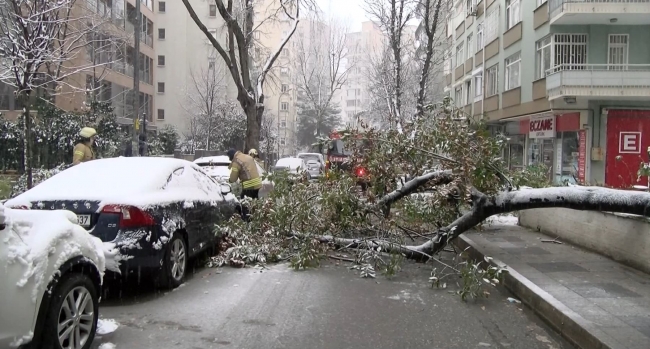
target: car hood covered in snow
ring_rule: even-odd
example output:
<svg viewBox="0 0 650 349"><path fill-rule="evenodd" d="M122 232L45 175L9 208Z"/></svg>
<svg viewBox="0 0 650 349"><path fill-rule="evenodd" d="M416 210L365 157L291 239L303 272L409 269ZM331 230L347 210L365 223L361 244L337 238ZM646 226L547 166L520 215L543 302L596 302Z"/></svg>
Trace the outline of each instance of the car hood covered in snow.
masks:
<svg viewBox="0 0 650 349"><path fill-rule="evenodd" d="M103 204L120 204L140 206L156 205L169 202L190 200L211 202L222 200L220 187L206 176L199 175L200 167L188 161L179 159L148 157L121 157L117 158L95 160L74 166L59 173L6 203L8 207L23 206L31 207L32 203L41 201L78 200L98 201Z"/></svg>

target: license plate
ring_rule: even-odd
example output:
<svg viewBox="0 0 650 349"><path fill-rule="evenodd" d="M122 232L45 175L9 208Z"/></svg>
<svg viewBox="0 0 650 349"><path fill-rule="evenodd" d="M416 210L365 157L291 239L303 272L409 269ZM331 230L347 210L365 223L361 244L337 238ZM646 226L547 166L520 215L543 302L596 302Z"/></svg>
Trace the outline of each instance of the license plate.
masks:
<svg viewBox="0 0 650 349"><path fill-rule="evenodd" d="M90 226L91 216L89 215L77 215L78 220L78 224L82 226L83 227L88 227Z"/></svg>

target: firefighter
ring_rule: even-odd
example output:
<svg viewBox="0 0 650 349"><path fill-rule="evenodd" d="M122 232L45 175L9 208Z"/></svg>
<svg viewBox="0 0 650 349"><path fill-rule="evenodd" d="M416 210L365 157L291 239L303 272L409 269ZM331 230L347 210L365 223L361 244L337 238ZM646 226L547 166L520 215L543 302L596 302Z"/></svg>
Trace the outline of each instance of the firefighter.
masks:
<svg viewBox="0 0 650 349"><path fill-rule="evenodd" d="M80 138L78 142L75 146L73 152L73 165L76 165L80 163L90 161L95 159L95 155L92 149L94 142L95 137L97 133L95 129L88 127L83 127L79 133Z"/></svg>
<svg viewBox="0 0 650 349"><path fill-rule="evenodd" d="M253 157L231 148L227 153L228 156L231 161L231 172L229 182L233 183L239 180L241 181L242 191L240 198L248 197L252 199L257 199L259 196L259 191L262 186L262 179L259 174L257 166ZM248 207L242 206L242 215L245 220L249 220Z"/></svg>

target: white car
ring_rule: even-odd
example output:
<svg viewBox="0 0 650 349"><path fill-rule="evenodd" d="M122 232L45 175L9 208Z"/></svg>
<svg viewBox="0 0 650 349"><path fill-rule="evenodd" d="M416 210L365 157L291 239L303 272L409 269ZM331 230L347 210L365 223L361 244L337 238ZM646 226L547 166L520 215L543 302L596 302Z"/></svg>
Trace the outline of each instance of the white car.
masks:
<svg viewBox="0 0 650 349"><path fill-rule="evenodd" d="M295 157L288 157L286 158L282 158L277 161L273 169L276 172L283 171L287 171L289 174L289 178L293 181L303 178L308 180L312 179L308 171L307 165L303 159Z"/></svg>
<svg viewBox="0 0 650 349"><path fill-rule="evenodd" d="M297 157L304 160L307 166L307 169L311 177L314 178L321 177L325 172L325 160L323 154L317 153L298 153Z"/></svg>
<svg viewBox="0 0 650 349"><path fill-rule="evenodd" d="M105 266L105 258L101 241L91 235L77 223L77 216L70 211L42 211L9 209L0 203L0 348L40 348L50 343L55 348L87 349L91 346L97 327L99 299Z"/></svg>

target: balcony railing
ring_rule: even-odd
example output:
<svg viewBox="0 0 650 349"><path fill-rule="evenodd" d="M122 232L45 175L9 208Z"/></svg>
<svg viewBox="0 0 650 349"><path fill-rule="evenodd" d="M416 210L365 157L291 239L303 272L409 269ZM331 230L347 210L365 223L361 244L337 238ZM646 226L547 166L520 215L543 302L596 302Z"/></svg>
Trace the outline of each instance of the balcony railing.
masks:
<svg viewBox="0 0 650 349"><path fill-rule="evenodd" d="M573 13L577 12L592 13L610 13L615 11L613 6L629 4L650 4L650 0L549 0L549 15L551 19L564 12L569 12Z"/></svg>
<svg viewBox="0 0 650 349"><path fill-rule="evenodd" d="M595 96L608 96L612 95L625 96L627 91L631 91L631 96L635 96L634 89L646 89L650 88L650 64L562 64L553 67L547 71L546 82L546 87L549 98L558 97L562 95L583 95L587 94ZM584 90L589 88L589 93ZM619 92L614 93L615 90Z"/></svg>

